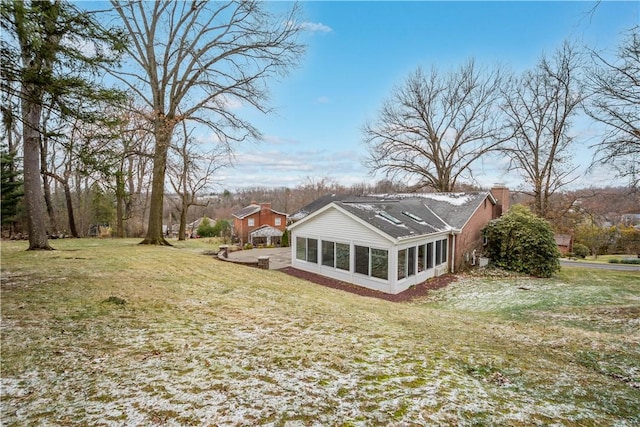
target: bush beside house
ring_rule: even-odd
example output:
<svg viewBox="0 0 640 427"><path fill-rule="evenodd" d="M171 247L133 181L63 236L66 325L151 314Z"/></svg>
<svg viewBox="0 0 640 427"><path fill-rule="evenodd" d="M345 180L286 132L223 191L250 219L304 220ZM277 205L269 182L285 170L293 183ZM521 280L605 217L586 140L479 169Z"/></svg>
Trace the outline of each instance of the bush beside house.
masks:
<svg viewBox="0 0 640 427"><path fill-rule="evenodd" d="M487 241L486 255L490 258L493 264L504 269L527 274L538 277L550 277L560 269L559 258L560 254L555 241L553 230L548 222L532 213L525 206L517 205L512 207L508 213L500 218L492 221L485 227L483 231Z"/></svg>

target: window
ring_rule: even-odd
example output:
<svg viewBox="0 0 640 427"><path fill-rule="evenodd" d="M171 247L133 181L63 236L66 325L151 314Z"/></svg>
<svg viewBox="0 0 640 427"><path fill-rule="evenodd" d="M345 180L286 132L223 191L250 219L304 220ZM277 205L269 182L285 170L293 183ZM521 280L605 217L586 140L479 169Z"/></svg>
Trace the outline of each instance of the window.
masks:
<svg viewBox="0 0 640 427"><path fill-rule="evenodd" d="M419 273L425 270L426 250L426 245L420 245L418 248L418 258L417 269L418 273Z"/></svg>
<svg viewBox="0 0 640 427"><path fill-rule="evenodd" d="M248 221L248 226L252 227L253 226L255 225L255 221L254 218L249 218Z"/></svg>
<svg viewBox="0 0 640 427"><path fill-rule="evenodd" d="M317 263L318 261L318 243L317 239L307 239L307 261L310 262Z"/></svg>
<svg viewBox="0 0 640 427"><path fill-rule="evenodd" d="M336 243L336 268L348 271L350 270L350 247L348 244Z"/></svg>
<svg viewBox="0 0 640 427"><path fill-rule="evenodd" d="M371 276L382 279L388 279L388 251L379 249L371 249Z"/></svg>
<svg viewBox="0 0 640 427"><path fill-rule="evenodd" d="M331 242L332 241L321 241L321 261L322 265L348 271L350 270L349 258L350 254L350 246L347 244Z"/></svg>
<svg viewBox="0 0 640 427"><path fill-rule="evenodd" d="M322 265L333 267L335 267L335 243L328 241L322 241Z"/></svg>
<svg viewBox="0 0 640 427"><path fill-rule="evenodd" d="M355 272L360 274L369 275L369 248L361 246L355 246Z"/></svg>
<svg viewBox="0 0 640 427"><path fill-rule="evenodd" d="M448 253L447 246L447 239L444 239L436 241L436 252L435 256L436 260L435 261L436 265L439 265L447 262L447 257Z"/></svg>
<svg viewBox="0 0 640 427"><path fill-rule="evenodd" d="M415 275L415 259L416 249L415 247L412 247L408 248L408 276L412 276Z"/></svg>
<svg viewBox="0 0 640 427"><path fill-rule="evenodd" d="M296 237L296 259L309 262L316 263L318 262L318 256L317 239L311 239L300 237Z"/></svg>
<svg viewBox="0 0 640 427"><path fill-rule="evenodd" d="M398 251L398 273L397 278L398 280L402 279L406 277L406 263L407 259L406 254L406 249L403 249Z"/></svg>
<svg viewBox="0 0 640 427"><path fill-rule="evenodd" d="M433 253L434 245L434 244L435 243L431 242L426 245L426 265L427 269L430 269L434 267L434 261L433 257L434 251Z"/></svg>
<svg viewBox="0 0 640 427"><path fill-rule="evenodd" d="M444 239L443 241L442 239L442 263L446 263L448 258L448 250L447 246L448 242L448 239Z"/></svg>
<svg viewBox="0 0 640 427"><path fill-rule="evenodd" d="M387 280L388 278L388 250L378 249L360 246L355 246L355 254L354 258L355 268L355 272L361 274Z"/></svg>
<svg viewBox="0 0 640 427"><path fill-rule="evenodd" d="M307 254L306 247L306 238L298 237L296 237L296 259L301 260L305 260L306 262L306 252Z"/></svg>
<svg viewBox="0 0 640 427"><path fill-rule="evenodd" d="M411 276L415 275L416 251L416 247L409 247L411 248L402 249L398 251L398 280Z"/></svg>
<svg viewBox="0 0 640 427"><path fill-rule="evenodd" d="M281 226L282 222L282 218L280 217L275 217L275 220L274 225L277 226Z"/></svg>

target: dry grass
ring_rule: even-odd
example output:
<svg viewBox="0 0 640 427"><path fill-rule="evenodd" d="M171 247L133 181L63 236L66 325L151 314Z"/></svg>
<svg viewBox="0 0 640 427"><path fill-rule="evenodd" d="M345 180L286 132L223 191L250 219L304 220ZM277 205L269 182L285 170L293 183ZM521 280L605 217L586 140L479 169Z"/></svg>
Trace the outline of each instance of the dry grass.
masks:
<svg viewBox="0 0 640 427"><path fill-rule="evenodd" d="M135 240L68 240L56 242L54 252L26 252L24 243L2 242L2 366L1 417L3 425L276 425L511 425L637 425L640 421L640 274L567 269L556 279L466 277L422 301L401 304L366 298L319 286L273 271L264 271L219 262L201 254L213 245L205 241L190 241L173 248L140 247Z"/></svg>

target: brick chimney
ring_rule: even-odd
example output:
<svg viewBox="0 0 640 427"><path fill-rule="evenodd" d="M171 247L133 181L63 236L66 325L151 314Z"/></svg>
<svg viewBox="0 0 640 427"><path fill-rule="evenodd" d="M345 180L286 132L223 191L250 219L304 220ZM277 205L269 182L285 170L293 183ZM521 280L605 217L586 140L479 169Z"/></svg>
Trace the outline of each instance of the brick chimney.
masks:
<svg viewBox="0 0 640 427"><path fill-rule="evenodd" d="M501 184L495 184L490 191L493 196L498 202L494 208L494 219L500 216L508 211L510 206L510 194L509 189L505 185Z"/></svg>

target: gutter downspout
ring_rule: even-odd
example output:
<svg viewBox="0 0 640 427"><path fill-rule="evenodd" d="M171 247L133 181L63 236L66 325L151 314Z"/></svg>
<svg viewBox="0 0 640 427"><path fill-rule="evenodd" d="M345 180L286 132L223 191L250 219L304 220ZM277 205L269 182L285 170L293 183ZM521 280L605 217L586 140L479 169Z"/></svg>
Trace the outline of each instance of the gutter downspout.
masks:
<svg viewBox="0 0 640 427"><path fill-rule="evenodd" d="M455 260L457 235L461 234L461 230L455 230L453 231L452 232L452 253L450 258L450 273L453 274L455 273L455 264L456 258Z"/></svg>

